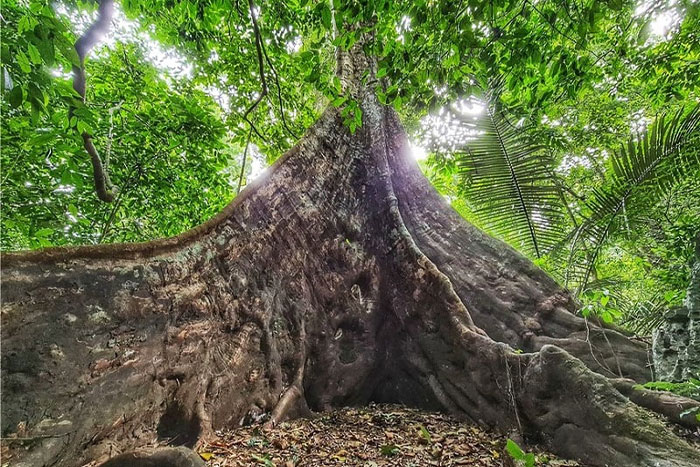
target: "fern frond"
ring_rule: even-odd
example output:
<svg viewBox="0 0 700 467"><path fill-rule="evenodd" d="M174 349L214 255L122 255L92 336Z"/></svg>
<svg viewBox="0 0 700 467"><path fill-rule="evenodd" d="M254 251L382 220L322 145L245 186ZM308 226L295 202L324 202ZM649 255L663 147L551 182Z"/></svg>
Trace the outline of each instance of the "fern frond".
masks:
<svg viewBox="0 0 700 467"><path fill-rule="evenodd" d="M476 137L463 143L454 154L464 196L468 199L481 223L490 231L502 237L519 248L527 250L539 257L560 240L564 233L562 229L563 206L559 189L552 179L553 160L544 147L530 141L521 129L513 127L497 109L495 105L486 105L484 115L476 119L462 120L462 124L476 133Z"/></svg>
<svg viewBox="0 0 700 467"><path fill-rule="evenodd" d="M604 188L595 190L591 199L586 203L590 214L575 231L570 252L566 277L567 285L576 283L580 292L589 280L597 260L609 237L619 230L620 215L624 210L628 217L635 217L634 201L640 195L661 197L673 183L677 182L700 165L700 157L696 146L700 141L700 104L695 104L690 110L680 109L669 120L662 114L638 140L631 139L612 155L610 181Z"/></svg>

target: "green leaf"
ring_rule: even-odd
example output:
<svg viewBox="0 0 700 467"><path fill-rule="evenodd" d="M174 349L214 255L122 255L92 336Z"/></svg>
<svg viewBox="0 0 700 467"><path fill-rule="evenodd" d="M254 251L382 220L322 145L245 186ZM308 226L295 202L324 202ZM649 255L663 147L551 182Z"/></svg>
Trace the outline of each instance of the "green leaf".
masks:
<svg viewBox="0 0 700 467"><path fill-rule="evenodd" d="M18 22L17 30L19 34L23 34L24 32L33 30L38 23L37 19L30 15L24 15Z"/></svg>
<svg viewBox="0 0 700 467"><path fill-rule="evenodd" d="M362 125L362 118L363 112L359 105L355 107L354 116L355 121L358 127Z"/></svg>
<svg viewBox="0 0 700 467"><path fill-rule="evenodd" d="M397 445L393 444L391 444L381 445L380 450L381 454L387 456L392 456L397 454L400 450L400 449Z"/></svg>
<svg viewBox="0 0 700 467"><path fill-rule="evenodd" d="M338 107L342 106L347 100L347 97L344 97L342 96L337 98L332 101L333 106L337 108Z"/></svg>
<svg viewBox="0 0 700 467"><path fill-rule="evenodd" d="M393 107L397 112L400 111L402 104L402 98L399 96L398 96L392 101L392 105Z"/></svg>
<svg viewBox="0 0 700 467"><path fill-rule="evenodd" d="M92 134L93 130L89 124L82 120L78 120L77 123L77 128L79 133L85 133Z"/></svg>
<svg viewBox="0 0 700 467"><path fill-rule="evenodd" d="M321 13L322 23L326 30L331 30L332 26L331 22L332 20L332 15L330 9L328 5L324 3L321 8Z"/></svg>
<svg viewBox="0 0 700 467"><path fill-rule="evenodd" d="M332 82L333 80L333 85L335 89L335 90L339 95L342 91L342 84L338 76L334 76Z"/></svg>
<svg viewBox="0 0 700 467"><path fill-rule="evenodd" d="M47 143L51 141L56 139L56 135L52 132L37 132L28 142L28 148L41 148Z"/></svg>
<svg viewBox="0 0 700 467"><path fill-rule="evenodd" d="M455 114L461 126L468 131L477 132L478 136L467 140L453 151L456 168L465 198L475 205L474 213L487 229L539 257L555 246L564 235L562 224L564 210L554 176L554 159L548 148L535 142L523 131L509 123L497 107L497 86L487 100L482 115L475 119Z"/></svg>
<svg viewBox="0 0 700 467"><path fill-rule="evenodd" d="M45 238L53 234L54 230L50 228L43 228L35 232L35 237L40 238Z"/></svg>
<svg viewBox="0 0 700 467"><path fill-rule="evenodd" d="M18 86L14 86L9 93L8 100L11 106L15 108L19 108L23 101L23 92L22 87Z"/></svg>
<svg viewBox="0 0 700 467"><path fill-rule="evenodd" d="M31 66L29 59L22 51L18 51L16 58L17 62L20 67L21 71L25 73L30 73L32 69Z"/></svg>
<svg viewBox="0 0 700 467"><path fill-rule="evenodd" d="M420 432L421 438L427 442L427 443L431 443L431 436L428 430L422 425L420 425Z"/></svg>
<svg viewBox="0 0 700 467"><path fill-rule="evenodd" d="M36 83L30 81L28 88L28 98L38 105L42 107L45 105L45 97L43 92Z"/></svg>
<svg viewBox="0 0 700 467"><path fill-rule="evenodd" d="M506 450L508 453L514 460L523 461L525 460L525 454L518 444L511 439L508 439L506 445Z"/></svg>
<svg viewBox="0 0 700 467"><path fill-rule="evenodd" d="M40 53L43 60L48 66L53 66L55 59L55 52L54 43L52 39L48 39L40 42L37 47Z"/></svg>
<svg viewBox="0 0 700 467"><path fill-rule="evenodd" d="M39 65L42 63L42 58L40 53L36 46L30 43L28 46L28 50L29 58L31 59L32 63Z"/></svg>

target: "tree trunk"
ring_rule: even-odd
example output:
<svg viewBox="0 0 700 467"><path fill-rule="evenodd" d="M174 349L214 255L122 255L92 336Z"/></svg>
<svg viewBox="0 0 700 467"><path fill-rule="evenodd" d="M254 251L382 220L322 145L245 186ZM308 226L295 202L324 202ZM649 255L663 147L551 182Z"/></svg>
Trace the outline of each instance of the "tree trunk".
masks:
<svg viewBox="0 0 700 467"><path fill-rule="evenodd" d="M653 331L653 358L656 371L656 379L666 381L683 381L693 378L700 377L700 232L698 232L695 239L695 254L691 267L690 281L683 306L669 310L666 314L661 324Z"/></svg>
<svg viewBox="0 0 700 467"><path fill-rule="evenodd" d="M139 244L54 249L4 255L2 330L2 428L10 452L17 465L82 465L155 443L191 446L217 429L266 419L272 425L288 417L345 405L381 401L442 410L503 430L517 430L548 445L554 452L595 465L697 466L700 452L667 429L663 422L631 401L653 408L660 398L653 392L633 390L630 380L643 381L650 377L646 347L620 333L574 316L575 304L570 295L523 256L462 220L426 181L409 155L406 137L394 112L378 104L372 92L357 84L358 71L373 66L350 54L340 59L345 88L362 104L364 126L350 135L335 109L327 110L299 143L212 220L178 237ZM683 410L697 406L692 401L673 399L665 414L679 421Z"/></svg>

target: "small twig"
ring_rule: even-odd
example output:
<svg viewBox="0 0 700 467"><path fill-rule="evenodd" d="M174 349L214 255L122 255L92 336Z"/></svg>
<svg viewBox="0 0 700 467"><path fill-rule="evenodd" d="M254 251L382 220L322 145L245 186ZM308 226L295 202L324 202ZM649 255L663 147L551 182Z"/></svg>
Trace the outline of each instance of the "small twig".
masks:
<svg viewBox="0 0 700 467"><path fill-rule="evenodd" d="M30 442L43 439L59 438L67 436L74 432L71 431L66 433L58 434L39 435L32 437L1 437L0 440L4 442Z"/></svg>
<svg viewBox="0 0 700 467"><path fill-rule="evenodd" d="M606 334L604 328L601 328L601 333L602 331L603 336L607 343L609 348L613 355L617 367L618 373L621 378L623 377L620 364L617 355Z"/></svg>
<svg viewBox="0 0 700 467"><path fill-rule="evenodd" d="M107 220L104 225L97 243L102 243L109 229L115 218L116 213L122 203L124 195L130 187L132 180L133 175L137 172L133 167L132 168L124 184L123 189L119 191L116 201L113 207Z"/></svg>
<svg viewBox="0 0 700 467"><path fill-rule="evenodd" d="M586 328L586 341L589 347L590 353L596 363L602 368L607 370L610 374L615 375L615 373L605 364L600 362L596 356L595 357L593 346L590 339L590 330L588 321L586 317L584 317L584 321Z"/></svg>
<svg viewBox="0 0 700 467"><path fill-rule="evenodd" d="M249 11L253 27L255 45L261 85L261 92L255 100L246 110L242 116L242 118L250 127L253 132L260 138L265 141L268 141L259 131L252 121L248 118L250 113L254 111L259 104L268 93L268 88L265 75L263 53L263 45L259 27L255 13L255 5L252 0L249 0ZM241 17L245 15L244 14L237 1L236 7Z"/></svg>

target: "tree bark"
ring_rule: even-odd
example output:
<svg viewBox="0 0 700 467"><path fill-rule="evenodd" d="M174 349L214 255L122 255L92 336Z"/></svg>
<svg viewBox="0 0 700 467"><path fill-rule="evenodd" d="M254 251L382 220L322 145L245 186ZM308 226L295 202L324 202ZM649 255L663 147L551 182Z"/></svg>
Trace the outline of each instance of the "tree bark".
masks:
<svg viewBox="0 0 700 467"><path fill-rule="evenodd" d="M700 376L700 232L697 232L695 240L695 254L691 265L690 280L683 306L668 310L665 314L661 323L654 331L652 336L653 340L652 350L656 373L656 379L664 381L683 381Z"/></svg>
<svg viewBox="0 0 700 467"><path fill-rule="evenodd" d="M595 465L697 466L700 453L649 412L632 402L613 385L635 391L627 379L646 381L650 376L646 347L621 333L578 318L572 297L522 255L463 221L428 183L409 154L407 139L394 111L381 105L356 76L371 65L358 52L340 58L344 87L363 107L363 125L354 135L347 131L337 111L329 108L293 149L246 189L214 219L177 237L147 243L52 249L3 255L2 429L15 465L81 465L158 443L191 447L217 429L265 420L272 425L288 417L339 406L379 401L443 410L503 430L516 430L549 446L554 452ZM673 398L666 415L677 416L697 403ZM652 393L637 399L652 409L658 398Z"/></svg>

